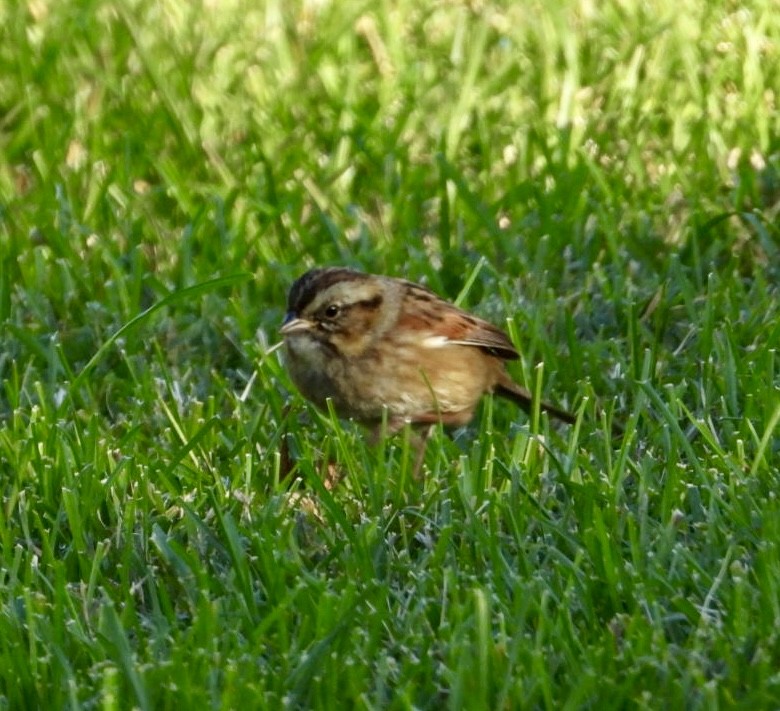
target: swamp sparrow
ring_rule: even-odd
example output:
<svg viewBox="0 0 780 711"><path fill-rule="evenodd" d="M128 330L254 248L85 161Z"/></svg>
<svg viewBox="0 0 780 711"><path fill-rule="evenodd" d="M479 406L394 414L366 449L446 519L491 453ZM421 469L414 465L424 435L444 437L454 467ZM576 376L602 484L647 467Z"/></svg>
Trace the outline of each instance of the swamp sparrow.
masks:
<svg viewBox="0 0 780 711"><path fill-rule="evenodd" d="M295 281L289 293L287 313L282 328L290 376L303 395L323 410L329 397L337 414L379 428L386 409L388 431L396 431L406 423L421 425L436 423L458 426L469 422L482 395L491 391L508 398L528 412L532 405L532 394L511 379L503 362L520 357L506 334L494 325L470 315L422 286L400 279L362 273L347 268L314 268ZM564 422L574 423L575 415L542 401L541 408Z"/></svg>

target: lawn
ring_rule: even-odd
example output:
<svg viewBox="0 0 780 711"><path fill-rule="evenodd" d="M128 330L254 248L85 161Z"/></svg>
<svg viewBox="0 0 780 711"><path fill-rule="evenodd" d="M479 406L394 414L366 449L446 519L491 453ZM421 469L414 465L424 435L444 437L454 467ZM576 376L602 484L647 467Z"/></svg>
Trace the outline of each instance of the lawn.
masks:
<svg viewBox="0 0 780 711"><path fill-rule="evenodd" d="M780 16L772 0L485 2L316 0L16 0L0 6L0 709L251 709L779 708L780 692ZM373 444L359 426L316 411L295 392L277 348L287 289L307 268L333 263L413 279L506 329L522 354L511 373L538 395L577 412L577 425L565 426L488 397L467 428L433 433L421 478L416 479L409 431Z"/></svg>

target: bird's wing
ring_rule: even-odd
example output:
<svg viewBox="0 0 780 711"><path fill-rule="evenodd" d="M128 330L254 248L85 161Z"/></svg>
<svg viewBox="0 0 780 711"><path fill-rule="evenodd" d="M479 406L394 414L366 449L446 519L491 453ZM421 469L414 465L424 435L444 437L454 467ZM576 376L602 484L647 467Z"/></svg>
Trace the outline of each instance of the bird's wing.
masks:
<svg viewBox="0 0 780 711"><path fill-rule="evenodd" d="M462 345L480 348L503 360L517 360L519 355L509 338L502 330L490 323L466 312L419 285L411 285L415 287L408 290L406 298L414 302L407 308L402 310L402 328L429 333L424 337L432 347L448 345Z"/></svg>

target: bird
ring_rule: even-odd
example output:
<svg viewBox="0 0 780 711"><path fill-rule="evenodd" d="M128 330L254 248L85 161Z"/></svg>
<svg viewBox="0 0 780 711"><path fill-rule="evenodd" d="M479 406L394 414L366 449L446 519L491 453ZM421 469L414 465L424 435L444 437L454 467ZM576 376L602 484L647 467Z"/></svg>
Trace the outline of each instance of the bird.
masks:
<svg viewBox="0 0 780 711"><path fill-rule="evenodd" d="M362 272L344 267L313 268L298 278L289 290L286 314L280 330L284 342L286 367L293 382L306 399L326 412L328 400L340 418L351 419L377 430L384 425L391 434L408 423L417 426L440 424L455 427L469 423L482 396L490 392L513 401L525 411L531 413L533 398L530 392L512 379L506 368L507 361L517 360L520 355L505 332L492 324L465 311L425 287L404 279ZM560 421L573 425L577 417L569 411L542 400L539 408Z"/></svg>

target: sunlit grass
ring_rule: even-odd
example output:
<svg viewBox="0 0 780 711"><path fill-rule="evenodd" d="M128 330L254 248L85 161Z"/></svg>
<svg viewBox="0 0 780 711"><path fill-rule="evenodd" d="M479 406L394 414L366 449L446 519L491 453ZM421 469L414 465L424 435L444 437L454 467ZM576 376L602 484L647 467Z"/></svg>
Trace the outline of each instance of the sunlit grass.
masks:
<svg viewBox="0 0 780 711"><path fill-rule="evenodd" d="M448 3L98 2L10 3L0 9L0 705L9 708L178 708L188 703L217 708L771 708L780 704L778 438L780 411L778 269L780 262L777 81L780 18L771 3ZM507 329L522 355L511 371L520 382L581 414L574 428L524 416L506 402L487 400L468 429L432 434L420 481L408 432L370 446L361 428L313 410L295 393L275 348L287 288L313 264L337 263L416 279Z"/></svg>

